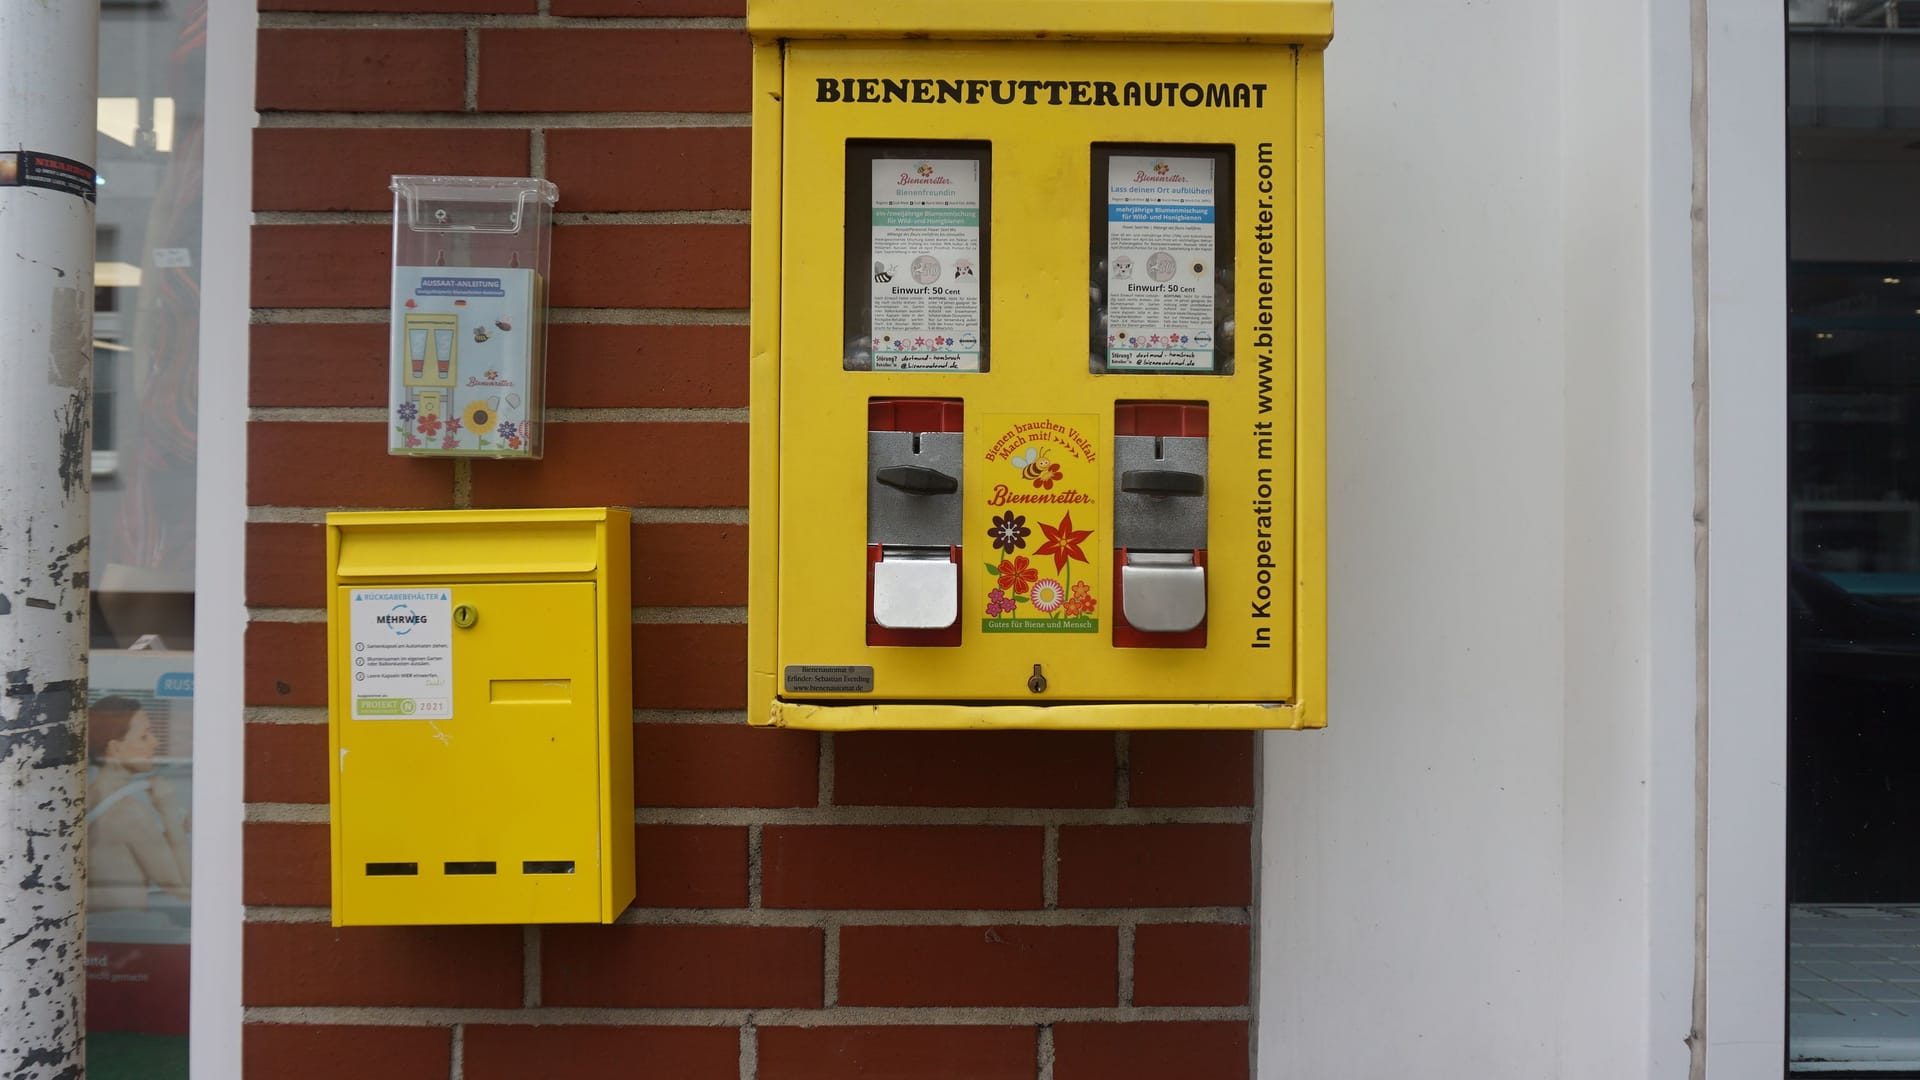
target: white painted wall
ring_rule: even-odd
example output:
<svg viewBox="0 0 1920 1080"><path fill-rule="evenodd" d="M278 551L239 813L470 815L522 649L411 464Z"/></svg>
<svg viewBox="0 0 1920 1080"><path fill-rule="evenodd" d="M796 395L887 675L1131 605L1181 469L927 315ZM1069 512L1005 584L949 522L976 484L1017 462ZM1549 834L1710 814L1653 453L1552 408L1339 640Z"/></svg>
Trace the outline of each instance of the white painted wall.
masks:
<svg viewBox="0 0 1920 1080"><path fill-rule="evenodd" d="M1263 1078L1447 1076L1516 1078L1686 1077L1695 961L1695 586L1691 79L1696 67L1687 4L1398 0L1340 5L1328 59L1331 681L1328 731L1265 737L1258 1070Z"/></svg>
<svg viewBox="0 0 1920 1080"><path fill-rule="evenodd" d="M1320 734L1266 739L1259 1059L1264 1077L1554 1076L1558 1063L1563 797L1566 490L1563 444L1566 404L1559 4L1401 1L1340 5L1328 64L1330 730Z"/></svg>

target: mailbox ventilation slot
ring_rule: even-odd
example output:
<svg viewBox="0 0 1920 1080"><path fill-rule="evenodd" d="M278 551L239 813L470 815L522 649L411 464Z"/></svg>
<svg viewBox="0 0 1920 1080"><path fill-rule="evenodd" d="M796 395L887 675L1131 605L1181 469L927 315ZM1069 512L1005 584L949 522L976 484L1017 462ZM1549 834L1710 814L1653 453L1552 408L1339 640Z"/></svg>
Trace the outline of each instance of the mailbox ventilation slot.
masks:
<svg viewBox="0 0 1920 1080"><path fill-rule="evenodd" d="M446 875L452 876L475 875L492 875L496 873L496 863L492 861L449 861L444 864L444 871Z"/></svg>
<svg viewBox="0 0 1920 1080"><path fill-rule="evenodd" d="M366 876L418 876L418 864L414 862L371 862L366 864Z"/></svg>
<svg viewBox="0 0 1920 1080"><path fill-rule="evenodd" d="M523 861L523 873L529 875L571 874L575 872L575 862L571 860L555 861Z"/></svg>

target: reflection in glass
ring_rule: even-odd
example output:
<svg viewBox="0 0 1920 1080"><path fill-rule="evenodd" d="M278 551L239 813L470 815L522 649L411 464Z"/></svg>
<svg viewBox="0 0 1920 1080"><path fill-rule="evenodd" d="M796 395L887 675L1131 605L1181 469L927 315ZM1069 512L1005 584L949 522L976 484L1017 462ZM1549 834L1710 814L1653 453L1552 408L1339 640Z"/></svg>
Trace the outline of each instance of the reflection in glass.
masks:
<svg viewBox="0 0 1920 1080"><path fill-rule="evenodd" d="M95 352L97 376L91 552L92 599L89 756L88 1075L93 1080L184 1078L188 1024L192 761L193 625L205 43L207 4L175 0L165 4L104 4L101 12Z"/></svg>
<svg viewBox="0 0 1920 1080"><path fill-rule="evenodd" d="M1792 1075L1920 1076L1920 771L1920 519L1920 209L1911 197L1920 176L1920 82L1886 75L1920 66L1920 37L1900 30L1920 23L1912 6L1826 1L1790 6L1790 217L1788 401L1789 691L1788 717L1789 1065Z"/></svg>

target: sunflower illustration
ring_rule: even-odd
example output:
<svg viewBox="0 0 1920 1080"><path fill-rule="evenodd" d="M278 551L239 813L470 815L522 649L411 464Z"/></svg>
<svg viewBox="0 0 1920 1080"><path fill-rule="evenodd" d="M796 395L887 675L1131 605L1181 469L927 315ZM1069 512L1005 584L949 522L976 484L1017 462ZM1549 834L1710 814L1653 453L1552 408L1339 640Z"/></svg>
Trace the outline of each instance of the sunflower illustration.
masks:
<svg viewBox="0 0 1920 1080"><path fill-rule="evenodd" d="M467 429L478 435L483 435L492 431L498 420L497 412L487 401L479 400L468 404L462 414Z"/></svg>

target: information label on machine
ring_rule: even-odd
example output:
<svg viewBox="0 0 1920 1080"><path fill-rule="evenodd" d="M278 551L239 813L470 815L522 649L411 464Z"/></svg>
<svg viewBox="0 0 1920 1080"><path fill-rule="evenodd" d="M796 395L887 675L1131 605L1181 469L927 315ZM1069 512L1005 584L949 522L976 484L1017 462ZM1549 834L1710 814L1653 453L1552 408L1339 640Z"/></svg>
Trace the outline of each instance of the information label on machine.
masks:
<svg viewBox="0 0 1920 1080"><path fill-rule="evenodd" d="M1209 158L1115 155L1109 159L1107 207L1108 365L1109 370L1162 371L1210 371L1214 369L1216 162Z"/></svg>
<svg viewBox="0 0 1920 1080"><path fill-rule="evenodd" d="M357 589L349 591L349 656L345 662L351 671L351 719L447 719L452 717L453 684L452 615L450 590L430 589Z"/></svg>
<svg viewBox="0 0 1920 1080"><path fill-rule="evenodd" d="M882 158L872 161L872 217L871 222L873 370L900 371L980 371L981 291L977 268L980 258L980 161L959 159Z"/></svg>

